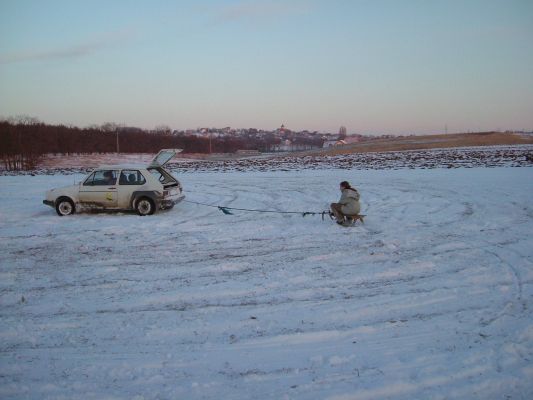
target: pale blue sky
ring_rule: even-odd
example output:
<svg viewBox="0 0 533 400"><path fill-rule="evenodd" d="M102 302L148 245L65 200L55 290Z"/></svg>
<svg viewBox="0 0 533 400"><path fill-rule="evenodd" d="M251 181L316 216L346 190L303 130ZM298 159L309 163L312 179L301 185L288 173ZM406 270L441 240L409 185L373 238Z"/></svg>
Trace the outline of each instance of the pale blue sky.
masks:
<svg viewBox="0 0 533 400"><path fill-rule="evenodd" d="M336 132L344 124L350 133L442 133L447 123L449 132L503 129L533 129L533 0L380 0L280 1L276 0L202 1L150 1L0 0L0 117L27 114L48 122L82 126L110 121L149 129L162 123L178 129L227 126L272 129L283 123L289 128Z"/></svg>

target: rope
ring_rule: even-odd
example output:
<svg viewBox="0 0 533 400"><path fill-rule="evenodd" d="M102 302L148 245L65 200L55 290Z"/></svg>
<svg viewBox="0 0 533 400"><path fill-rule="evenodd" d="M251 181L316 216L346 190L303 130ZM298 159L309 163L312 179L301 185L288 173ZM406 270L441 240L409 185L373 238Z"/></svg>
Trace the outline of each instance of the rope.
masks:
<svg viewBox="0 0 533 400"><path fill-rule="evenodd" d="M330 215L329 211L314 212L312 211L277 211L273 210L251 209L230 207L208 204L184 199L183 202L187 202L193 204L200 205L208 207L217 208L225 214L233 215L229 210L241 211L250 212L267 213L286 214L299 214L303 217L310 215L321 215L323 220L325 215Z"/></svg>

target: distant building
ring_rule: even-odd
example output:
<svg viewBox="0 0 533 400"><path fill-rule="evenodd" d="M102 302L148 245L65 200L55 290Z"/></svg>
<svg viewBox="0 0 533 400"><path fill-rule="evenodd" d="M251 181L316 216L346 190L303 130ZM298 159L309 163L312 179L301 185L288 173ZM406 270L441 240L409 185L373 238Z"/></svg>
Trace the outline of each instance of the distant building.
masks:
<svg viewBox="0 0 533 400"><path fill-rule="evenodd" d="M286 128L284 124L282 124L280 128L277 129L277 132L281 134L288 133L292 132L291 131L291 130Z"/></svg>
<svg viewBox="0 0 533 400"><path fill-rule="evenodd" d="M340 146L348 144L345 142L347 141L336 139L334 140L326 140L323 145L323 148L327 148Z"/></svg>
<svg viewBox="0 0 533 400"><path fill-rule="evenodd" d="M286 152L303 151L317 149L320 147L314 144L300 143L295 143L290 140L282 140L280 144L277 144L270 146L270 151L277 152Z"/></svg>

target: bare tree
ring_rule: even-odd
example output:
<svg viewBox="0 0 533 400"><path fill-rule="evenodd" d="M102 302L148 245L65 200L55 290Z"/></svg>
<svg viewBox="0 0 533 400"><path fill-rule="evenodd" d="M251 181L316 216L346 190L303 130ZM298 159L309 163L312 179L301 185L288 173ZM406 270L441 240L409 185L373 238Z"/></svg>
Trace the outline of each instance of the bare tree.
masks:
<svg viewBox="0 0 533 400"><path fill-rule="evenodd" d="M40 156L49 153L60 154L83 153L109 153L117 151L117 144L120 144L120 151L126 153L153 153L163 148L181 148L190 153L209 153L209 139L205 137L198 137L191 134L173 135L169 127L165 125L159 125L155 131L148 131L137 128L127 128L115 123L108 122L100 126L93 125L82 129L72 126L43 124L37 118L26 116L19 116L0 120L0 159L7 170L26 169L33 169ZM249 149L261 148L266 150L275 142L280 140L273 135L267 135L263 138L252 136L246 138L228 137L213 137L211 147L214 152L233 152L239 149L251 148Z"/></svg>
<svg viewBox="0 0 533 400"><path fill-rule="evenodd" d="M167 125L163 124L160 124L155 127L154 131L158 133L170 134L172 132L171 128Z"/></svg>

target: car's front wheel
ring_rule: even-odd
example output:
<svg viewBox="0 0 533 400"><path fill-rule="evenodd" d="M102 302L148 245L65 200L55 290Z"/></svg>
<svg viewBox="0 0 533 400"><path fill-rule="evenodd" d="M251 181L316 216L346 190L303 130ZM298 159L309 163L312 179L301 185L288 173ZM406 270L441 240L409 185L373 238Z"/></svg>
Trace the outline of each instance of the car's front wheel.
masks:
<svg viewBox="0 0 533 400"><path fill-rule="evenodd" d="M155 211L155 206L154 201L147 197L142 197L137 201L135 206L137 213L141 216L152 215Z"/></svg>
<svg viewBox="0 0 533 400"><path fill-rule="evenodd" d="M56 203L56 211L59 216L65 216L70 215L75 213L75 206L71 199L64 197L65 198L60 198Z"/></svg>

